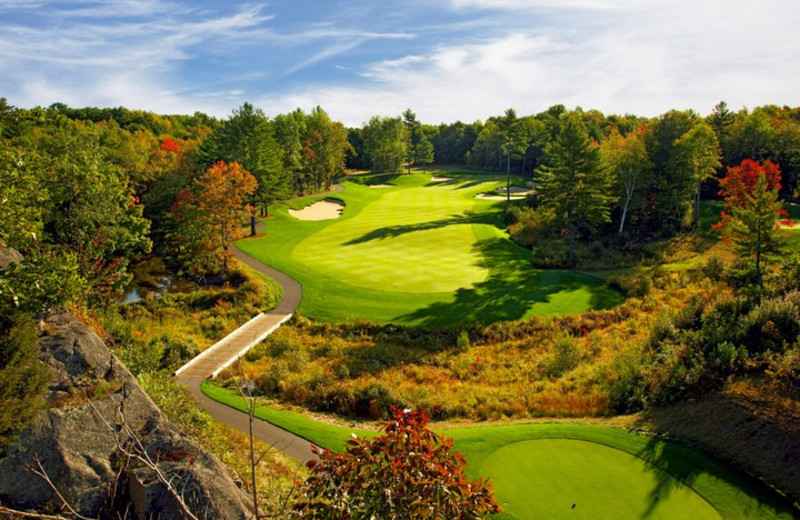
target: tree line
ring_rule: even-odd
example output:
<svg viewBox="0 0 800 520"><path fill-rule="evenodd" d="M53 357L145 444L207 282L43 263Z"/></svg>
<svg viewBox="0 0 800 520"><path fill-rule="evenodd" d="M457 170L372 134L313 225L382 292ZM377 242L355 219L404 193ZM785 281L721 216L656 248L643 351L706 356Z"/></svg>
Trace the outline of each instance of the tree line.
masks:
<svg viewBox="0 0 800 520"><path fill-rule="evenodd" d="M236 219L249 217L253 234L257 217L266 215L273 202L328 189L348 168L390 173L433 164L451 164L521 175L538 185L531 204L552 233L563 228L569 244L568 263L573 263L575 238L598 232L630 239L669 235L698 224L700 197L715 196L725 167L738 166L743 159L775 162L783 172L780 195L784 200L796 195L800 173L800 109L772 106L733 112L722 102L705 118L692 111L670 111L656 118L610 115L556 105L534 115L519 116L512 108L483 122L432 125L421 123L411 109L396 117L373 117L360 128L347 128L318 107L305 114L301 109L271 118L247 102L223 120L198 113L191 115L161 115L122 108L72 108L59 103L46 108L18 109L0 98L0 240L27 253L29 273L18 273L18 287L2 289L12 297L32 299L30 280L43 280L49 272L77 283L60 285L49 297L58 300L76 293L91 293L86 299L102 304L129 281L128 263L154 250L191 277L226 271L228 248L240 231Z"/></svg>

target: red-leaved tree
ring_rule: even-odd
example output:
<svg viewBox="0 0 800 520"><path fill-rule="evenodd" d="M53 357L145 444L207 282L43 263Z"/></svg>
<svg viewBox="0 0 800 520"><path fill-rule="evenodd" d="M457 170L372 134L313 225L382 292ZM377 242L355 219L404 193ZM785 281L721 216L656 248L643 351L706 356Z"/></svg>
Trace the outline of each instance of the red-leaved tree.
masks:
<svg viewBox="0 0 800 520"><path fill-rule="evenodd" d="M383 426L384 433L371 441L354 438L349 441L345 454L316 450L321 459L307 463L312 475L299 488L299 495L294 507L294 518L310 519L351 520L377 518L387 520L444 518L448 519L477 520L488 514L501 511L486 480L471 481L466 478L464 457L453 449L453 441L437 435L427 428L428 418L424 412L400 410L392 407L389 420Z"/></svg>
<svg viewBox="0 0 800 520"><path fill-rule="evenodd" d="M726 176L720 180L720 188L719 195L725 199L725 204L721 214L723 219L712 227L716 230L723 231L730 227L731 216L735 208L742 208L746 205L748 197L754 194L759 178L763 176L766 182L766 190L781 190L781 173L779 165L768 160L762 163L749 159L744 159L739 166L728 167ZM786 216L785 210L781 210L781 215Z"/></svg>

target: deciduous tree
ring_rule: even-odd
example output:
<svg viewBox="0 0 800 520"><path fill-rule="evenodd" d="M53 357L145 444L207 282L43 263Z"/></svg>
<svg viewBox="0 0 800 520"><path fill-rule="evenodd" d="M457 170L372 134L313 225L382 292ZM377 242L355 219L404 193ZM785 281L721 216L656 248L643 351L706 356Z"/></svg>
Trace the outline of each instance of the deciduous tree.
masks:
<svg viewBox="0 0 800 520"><path fill-rule="evenodd" d="M237 163L226 163L220 160L194 180L190 188L182 191L178 198L175 209L175 216L180 222L179 232L172 238L178 253L178 257L196 273L212 271L221 265L223 270L227 271L227 251L233 242L241 236L242 219L253 211L248 202L257 188L257 183L254 177Z"/></svg>
<svg viewBox="0 0 800 520"><path fill-rule="evenodd" d="M390 419L383 427L384 433L371 441L355 438L349 441L346 453L337 454L328 450L319 452L320 460L307 463L312 474L300 488L294 511L296 518L312 519L349 520L379 518L385 520L405 520L438 518L449 519L477 520L500 509L486 480L470 481L466 478L464 457L453 450L452 440L441 437L427 428L428 418L421 412L392 409Z"/></svg>
<svg viewBox="0 0 800 520"><path fill-rule="evenodd" d="M709 125L703 122L699 122L695 125L679 139L675 142L677 168L683 176L689 176L686 185L693 186L693 217L692 221L695 228L699 225L700 199L701 185L708 179L714 177L717 169L721 167L719 145L716 135Z"/></svg>
<svg viewBox="0 0 800 520"><path fill-rule="evenodd" d="M632 206L637 206L644 201L645 190L651 180L652 170L652 164L647 154L641 132L633 132L623 137L619 132L613 132L602 144L601 148L605 160L614 176L616 188L620 197L621 213L618 234L622 235L628 213Z"/></svg>

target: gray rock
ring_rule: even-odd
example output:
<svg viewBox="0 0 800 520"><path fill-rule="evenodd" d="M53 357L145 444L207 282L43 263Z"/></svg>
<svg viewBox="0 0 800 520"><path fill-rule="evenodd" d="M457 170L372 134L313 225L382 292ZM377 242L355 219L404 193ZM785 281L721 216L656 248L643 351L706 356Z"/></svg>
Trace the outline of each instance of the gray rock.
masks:
<svg viewBox="0 0 800 520"><path fill-rule="evenodd" d="M220 519L244 519L250 516L249 502L246 494L236 485L231 471L215 457L169 423L131 375L96 334L66 311L60 310L45 315L39 322L41 357L52 369L53 378L49 388L50 409L41 413L0 460L0 501L14 508L41 510L61 505L54 493L44 480L30 471L38 460L56 487L79 513L93 517L112 517L114 508L130 507L134 518L167 520L182 518L177 502L151 470L140 465L123 472L124 459L117 447L117 436L123 441L131 440L123 434L116 435L108 426L119 424L120 412L151 458L159 461L159 468L170 479L199 518ZM91 405L81 396L94 395Z"/></svg>

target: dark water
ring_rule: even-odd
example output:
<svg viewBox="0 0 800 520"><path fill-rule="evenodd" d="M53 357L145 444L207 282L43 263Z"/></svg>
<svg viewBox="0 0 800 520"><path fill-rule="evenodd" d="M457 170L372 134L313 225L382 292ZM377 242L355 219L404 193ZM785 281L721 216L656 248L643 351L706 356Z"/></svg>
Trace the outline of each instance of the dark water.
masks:
<svg viewBox="0 0 800 520"><path fill-rule="evenodd" d="M143 261L133 266L132 271L134 276L133 280L126 290L122 298L123 303L132 303L148 297L156 297L166 294L188 292L196 290L201 286L195 283L178 278L165 267L164 262L157 258L152 258Z"/></svg>

